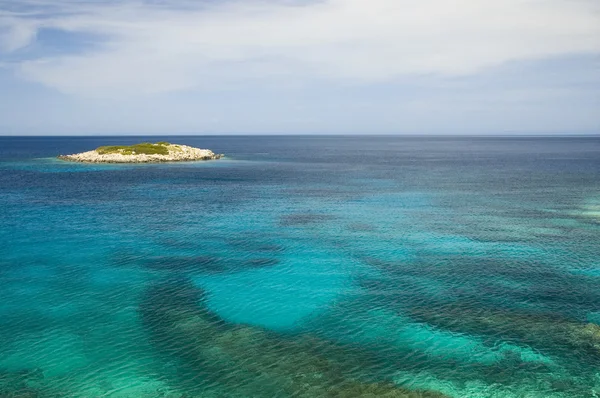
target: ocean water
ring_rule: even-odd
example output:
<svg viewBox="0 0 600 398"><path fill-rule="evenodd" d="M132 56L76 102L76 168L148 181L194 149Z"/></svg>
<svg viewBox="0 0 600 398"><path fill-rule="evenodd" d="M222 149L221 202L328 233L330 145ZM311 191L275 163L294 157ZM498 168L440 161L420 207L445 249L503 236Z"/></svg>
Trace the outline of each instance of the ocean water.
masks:
<svg viewBox="0 0 600 398"><path fill-rule="evenodd" d="M468 397L600 397L600 138L384 137L146 137L40 138L0 137L0 397L147 397ZM132 143L163 140L206 148L226 154L226 159L211 162L135 165L88 165L58 161L56 155L90 150L100 145Z"/></svg>

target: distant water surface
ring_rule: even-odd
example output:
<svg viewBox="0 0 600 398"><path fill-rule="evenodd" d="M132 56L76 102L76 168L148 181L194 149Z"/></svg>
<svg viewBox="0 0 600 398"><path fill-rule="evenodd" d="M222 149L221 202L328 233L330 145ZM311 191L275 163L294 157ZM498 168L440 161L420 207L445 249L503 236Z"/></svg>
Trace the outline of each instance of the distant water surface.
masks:
<svg viewBox="0 0 600 398"><path fill-rule="evenodd" d="M372 396L409 397L600 397L600 138L396 137L0 137L0 397L173 397L349 397ZM95 165L60 162L54 156L93 149L98 146L164 140L226 153L226 159L210 162L133 165Z"/></svg>

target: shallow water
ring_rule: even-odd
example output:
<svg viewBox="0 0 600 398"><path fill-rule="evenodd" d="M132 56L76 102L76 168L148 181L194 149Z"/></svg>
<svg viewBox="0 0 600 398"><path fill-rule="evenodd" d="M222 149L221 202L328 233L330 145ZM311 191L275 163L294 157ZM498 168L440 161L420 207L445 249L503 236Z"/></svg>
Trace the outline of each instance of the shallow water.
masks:
<svg viewBox="0 0 600 398"><path fill-rule="evenodd" d="M600 138L228 137L168 137L169 141L211 149L228 157L217 162L147 165L86 165L55 161L54 155L84 151L104 144L137 143L141 138L0 138L0 396L39 397L288 397L331 396L570 397L600 397Z"/></svg>

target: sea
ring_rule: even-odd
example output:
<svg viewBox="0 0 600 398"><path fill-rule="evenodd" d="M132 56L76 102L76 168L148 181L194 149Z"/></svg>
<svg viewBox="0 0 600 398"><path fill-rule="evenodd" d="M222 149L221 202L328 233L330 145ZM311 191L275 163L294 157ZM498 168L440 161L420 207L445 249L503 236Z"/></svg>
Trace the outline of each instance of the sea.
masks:
<svg viewBox="0 0 600 398"><path fill-rule="evenodd" d="M0 137L0 397L38 398L357 397L555 398L600 396L600 137L231 136L109 137ZM126 145L145 141L165 141L205 148L226 156L218 161L151 164L83 164L57 160L56 155L87 151L102 145Z"/></svg>

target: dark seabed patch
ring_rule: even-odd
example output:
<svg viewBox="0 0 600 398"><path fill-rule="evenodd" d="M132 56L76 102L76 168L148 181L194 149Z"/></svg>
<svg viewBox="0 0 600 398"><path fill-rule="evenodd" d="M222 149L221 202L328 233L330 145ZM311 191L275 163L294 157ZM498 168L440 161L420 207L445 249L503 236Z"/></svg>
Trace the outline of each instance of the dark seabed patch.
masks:
<svg viewBox="0 0 600 398"><path fill-rule="evenodd" d="M42 369L38 369L8 370L0 368L0 397L5 398L45 398L58 397L58 395L52 395L41 387L41 383L43 383L44 375Z"/></svg>
<svg viewBox="0 0 600 398"><path fill-rule="evenodd" d="M350 397L373 396L406 398L445 397L440 392L410 391L394 385L389 381L366 382L349 377L342 371L349 363L337 362L334 355L326 355L328 351L336 351L340 355L340 349L322 340L308 336L285 337L256 327L226 323L206 307L204 292L195 288L188 282L180 281L175 284L168 282L150 287L144 295L139 310L142 320L153 340L160 348L183 360L201 372L203 380L196 379L198 383L217 384L223 388L224 393L233 396L272 397L277 396L312 397ZM354 368L366 365L354 354L347 357Z"/></svg>
<svg viewBox="0 0 600 398"><path fill-rule="evenodd" d="M459 301L452 303L441 303L437 306L424 302L422 307L414 307L409 310L409 314L416 319L439 327L457 332L488 336L502 336L513 341L521 341L553 355L558 354L575 358L595 366L600 366L600 326L592 323L579 322L563 317L537 313L476 306L471 302L464 302Z"/></svg>
<svg viewBox="0 0 600 398"><path fill-rule="evenodd" d="M154 270L177 272L187 272L216 273L226 272L229 268L226 262L218 258L209 256L157 256L143 260L143 266L149 269Z"/></svg>

